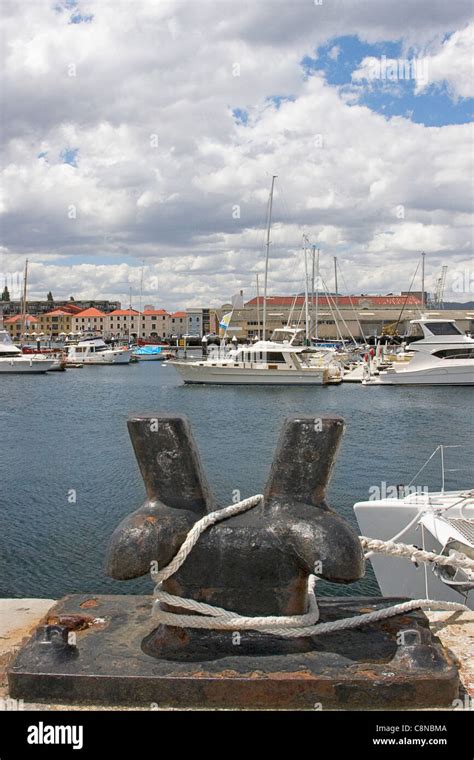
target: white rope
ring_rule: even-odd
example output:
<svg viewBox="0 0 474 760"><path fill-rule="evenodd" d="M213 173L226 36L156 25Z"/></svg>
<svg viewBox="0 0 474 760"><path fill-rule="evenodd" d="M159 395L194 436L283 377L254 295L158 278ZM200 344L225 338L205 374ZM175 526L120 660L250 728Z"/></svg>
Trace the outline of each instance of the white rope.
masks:
<svg viewBox="0 0 474 760"><path fill-rule="evenodd" d="M173 575L181 566L197 542L200 536L207 528L224 519L227 519L257 506L263 499L263 495L259 494L222 509L214 511L206 515L195 523L186 538L179 550L171 562L164 568L156 573L152 573L152 579L159 584Z"/></svg>
<svg viewBox="0 0 474 760"><path fill-rule="evenodd" d="M376 539L371 539L364 536L360 536L361 543L364 550L369 550L375 553L381 553L392 556L408 558L415 562L434 562L441 565L455 567L467 570L474 571L474 560L469 559L466 555L460 552L455 552L451 555L442 555L419 549L414 546L401 543L396 543L392 541L384 541Z"/></svg>
<svg viewBox="0 0 474 760"><path fill-rule="evenodd" d="M180 568L205 530L218 522L256 507L263 499L263 495L257 495L208 514L195 523L175 556L167 566L156 573L152 572L152 579L157 582L153 612L158 622L172 626L187 628L237 631L242 630L252 630L287 638L305 637L354 628L418 609L466 610L466 606L459 603L428 600L412 600L368 613L331 622L316 624L319 618L319 611L315 593L316 575L309 575L307 594L308 610L304 615L250 617L202 602L173 595L162 590L161 584ZM454 560L443 555L435 555L401 544L402 550L395 552L399 545L360 537L363 547L378 552L394 553L398 556L412 556L414 551L420 561L432 561L439 556L444 564L454 564ZM200 614L189 615L166 611L161 608L162 603ZM466 559L470 566L474 566L474 562ZM463 562L466 560L456 558L456 562ZM420 555L427 555L423 559Z"/></svg>

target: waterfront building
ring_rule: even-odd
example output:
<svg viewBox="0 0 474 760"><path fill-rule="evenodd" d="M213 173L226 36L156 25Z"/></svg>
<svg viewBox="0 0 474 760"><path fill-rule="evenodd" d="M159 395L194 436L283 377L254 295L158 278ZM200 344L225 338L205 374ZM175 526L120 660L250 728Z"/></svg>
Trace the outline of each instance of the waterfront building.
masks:
<svg viewBox="0 0 474 760"><path fill-rule="evenodd" d="M327 297L319 295L317 308L310 295L309 311L311 336L315 335L316 312L318 325L317 333L320 338L327 339L349 338L353 336L358 339L368 338L381 334L383 330L398 325L397 330L400 335L407 331L409 320L419 318L422 306L420 295L413 294L408 297L404 295L376 296L368 295ZM242 340L252 340L263 333L263 296L257 305L256 297L245 303L243 308L235 309L228 303L224 304L217 311L219 318L231 310L232 318L229 333ZM267 338L274 329L283 327L289 323L305 328L305 299L303 295L293 296L272 296L267 298ZM470 308L460 308L453 310L429 310L430 316L456 320L462 331L474 332L474 310Z"/></svg>
<svg viewBox="0 0 474 760"><path fill-rule="evenodd" d="M179 338L183 336L186 332L187 325L186 312L184 311L178 311L170 315L170 336L168 337L176 336Z"/></svg>
<svg viewBox="0 0 474 760"><path fill-rule="evenodd" d="M170 314L166 311L162 309L155 309L152 307L145 308L141 316L140 338L146 338L150 337L155 338L166 338L170 333Z"/></svg>
<svg viewBox="0 0 474 760"><path fill-rule="evenodd" d="M37 317L40 330L48 337L56 339L62 334L67 335L73 331L73 323L72 321L78 310L66 307L62 308L56 308L45 313L40 313Z"/></svg>
<svg viewBox="0 0 474 760"><path fill-rule="evenodd" d="M216 332L218 323L216 316L216 310L208 308L186 308L186 334L197 337L202 337L202 336L212 332Z"/></svg>
<svg viewBox="0 0 474 760"><path fill-rule="evenodd" d="M74 332L82 332L93 331L104 335L106 328L106 321L108 317L105 313L93 307L80 312L73 316L72 323Z"/></svg>
<svg viewBox="0 0 474 760"><path fill-rule="evenodd" d="M81 300L54 300L53 302L46 300L32 300L28 299L28 310L33 314L37 315L48 312L55 308L64 309L68 311L71 307L79 312L90 308L94 308L107 313L121 308L121 303L117 301L87 299ZM20 299L1 302L1 307L4 317L13 316L17 314L21 314L22 308L22 301Z"/></svg>
<svg viewBox="0 0 474 760"><path fill-rule="evenodd" d="M30 337L32 333L40 334L40 327L37 316L27 314L23 319L22 315L17 315L10 317L4 318L3 324L3 328L8 331L12 340L19 340L22 336L22 323L25 319L24 328L24 332L29 334Z"/></svg>
<svg viewBox="0 0 474 760"><path fill-rule="evenodd" d="M117 309L108 314L105 323L105 328L108 335L112 337L126 337L130 336L136 338L138 334L140 326L140 313L133 309L130 308L126 309Z"/></svg>

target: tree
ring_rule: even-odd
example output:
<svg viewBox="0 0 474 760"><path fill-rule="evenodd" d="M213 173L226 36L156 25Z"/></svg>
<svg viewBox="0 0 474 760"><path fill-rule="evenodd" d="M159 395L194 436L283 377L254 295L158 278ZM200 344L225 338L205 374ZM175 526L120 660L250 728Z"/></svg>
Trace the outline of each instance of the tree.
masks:
<svg viewBox="0 0 474 760"><path fill-rule="evenodd" d="M10 300L10 296L9 291L7 286L5 284L5 287L3 291L1 296L1 300L5 302L9 302Z"/></svg>
<svg viewBox="0 0 474 760"><path fill-rule="evenodd" d="M74 302L75 300L74 296L71 295L69 300L71 301L69 302Z"/></svg>
<svg viewBox="0 0 474 760"><path fill-rule="evenodd" d="M54 302L53 296L50 290L47 295L47 302L53 304L51 303L55 303Z"/></svg>

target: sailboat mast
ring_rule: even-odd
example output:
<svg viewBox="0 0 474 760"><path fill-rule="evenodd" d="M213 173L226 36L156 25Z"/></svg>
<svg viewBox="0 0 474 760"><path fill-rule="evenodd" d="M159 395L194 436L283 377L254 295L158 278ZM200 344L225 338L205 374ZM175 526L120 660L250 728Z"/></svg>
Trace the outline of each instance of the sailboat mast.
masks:
<svg viewBox="0 0 474 760"><path fill-rule="evenodd" d="M316 341L319 337L318 318L319 320L319 291L320 269L320 251L318 247L316 255L316 292L314 300L314 312L315 334ZM315 246L313 246L313 258L315 254ZM314 257L313 260L314 263Z"/></svg>
<svg viewBox="0 0 474 760"><path fill-rule="evenodd" d="M257 333L259 341L261 339L260 318L260 305L259 300L260 296L259 285L259 275L257 272L256 277L256 282L257 304Z"/></svg>
<svg viewBox="0 0 474 760"><path fill-rule="evenodd" d="M304 252L305 278L305 331L306 343L309 344L310 330L309 302L308 283L308 271L307 248L307 239L306 235L303 236L304 244L303 248Z"/></svg>
<svg viewBox="0 0 474 760"><path fill-rule="evenodd" d="M423 251L421 255L422 257L421 279L422 291L421 298L422 312L424 311L425 307L425 255L427 255Z"/></svg>
<svg viewBox="0 0 474 760"><path fill-rule="evenodd" d="M269 253L270 245L270 233L272 213L274 186L277 175L273 175L272 178L269 200L268 218L266 242L266 255L265 262L264 285L263 315L263 340L266 340L266 319L267 313L266 306L267 296L268 274Z"/></svg>
<svg viewBox="0 0 474 760"><path fill-rule="evenodd" d="M25 327L27 308L27 289L28 267L28 259L26 259L25 264L24 278L23 291L22 318L21 323L21 336L23 340L25 332Z"/></svg>
<svg viewBox="0 0 474 760"><path fill-rule="evenodd" d="M141 274L140 287L139 309L140 316L142 312L142 301L143 291L144 271L144 259L142 262Z"/></svg>

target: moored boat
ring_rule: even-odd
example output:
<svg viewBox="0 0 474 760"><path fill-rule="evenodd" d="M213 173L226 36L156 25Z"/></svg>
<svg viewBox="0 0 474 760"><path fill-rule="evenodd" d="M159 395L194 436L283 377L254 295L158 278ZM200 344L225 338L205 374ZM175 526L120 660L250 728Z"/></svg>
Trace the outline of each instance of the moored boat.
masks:
<svg viewBox="0 0 474 760"><path fill-rule="evenodd" d="M7 331L0 329L0 373L16 374L33 373L44 373L53 368L54 361L43 355L39 354L27 355L29 354L23 354L20 348L14 345Z"/></svg>
<svg viewBox="0 0 474 760"><path fill-rule="evenodd" d="M90 365L118 365L129 364L131 359L131 353L130 349L124 347L112 348L105 343L101 338L91 338L78 341L78 344L68 345L67 347L66 366L79 364Z"/></svg>
<svg viewBox="0 0 474 760"><path fill-rule="evenodd" d="M426 487L400 486L384 487L369 500L358 502L354 505L354 511L361 533L365 536L378 539L386 545L386 554L382 545L380 553L369 553L376 579L384 596L396 596L451 601L463 601L474 610L474 570L463 566L458 560L465 558L474 562L474 488L448 491L444 489L444 446L439 446L434 453L440 451L443 470L441 490L431 491ZM417 555L402 551L397 555L397 548L392 552L392 546L398 547L405 546L431 552L440 559L428 562L417 560Z"/></svg>
<svg viewBox="0 0 474 760"><path fill-rule="evenodd" d="M250 345L245 345L230 349L223 347L211 352L207 359L192 361L174 361L172 366L176 368L186 384L278 385L322 385L342 382L342 371L339 365L333 362L327 354L315 352L313 348L298 343L302 334L301 330L289 329L274 331L271 340L262 340ZM289 340L274 340L283 333L287 333Z"/></svg>
<svg viewBox="0 0 474 760"><path fill-rule="evenodd" d="M363 383L367 385L474 385L474 339L462 333L453 320L434 319L425 316L420 319L411 321L412 335L408 336L410 353L413 350L413 356L408 361L399 363L394 362L389 368L379 372L376 377L372 376L364 379Z"/></svg>

